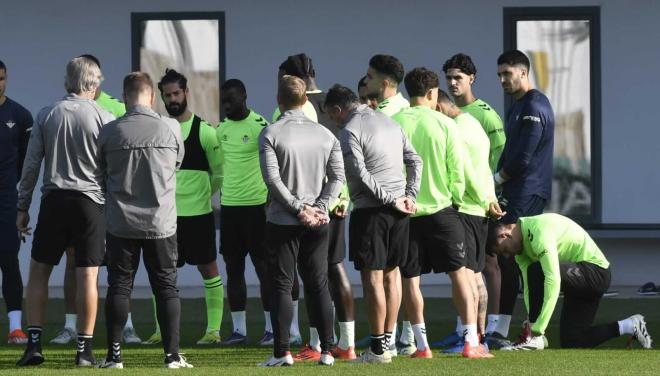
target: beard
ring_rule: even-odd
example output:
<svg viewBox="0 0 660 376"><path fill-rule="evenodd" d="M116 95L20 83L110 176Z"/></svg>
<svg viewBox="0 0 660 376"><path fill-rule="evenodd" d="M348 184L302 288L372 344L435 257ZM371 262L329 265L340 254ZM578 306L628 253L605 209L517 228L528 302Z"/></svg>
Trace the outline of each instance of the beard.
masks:
<svg viewBox="0 0 660 376"><path fill-rule="evenodd" d="M182 102L181 103L173 102L170 103L165 105L166 110L170 116L175 117L179 116L185 112L187 108L187 98L184 98Z"/></svg>

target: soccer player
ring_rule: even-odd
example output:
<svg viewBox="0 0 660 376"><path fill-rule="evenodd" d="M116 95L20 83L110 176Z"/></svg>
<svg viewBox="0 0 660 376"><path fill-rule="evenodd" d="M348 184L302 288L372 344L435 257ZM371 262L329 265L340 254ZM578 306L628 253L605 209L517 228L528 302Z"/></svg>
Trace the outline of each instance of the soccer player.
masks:
<svg viewBox="0 0 660 376"><path fill-rule="evenodd" d="M289 331L293 308L291 294L294 275L298 270L304 283L305 295L310 301L312 322L316 324L321 344L320 365L332 365L335 359L330 352L332 343L332 310L330 294L328 288L328 207L331 200L336 199L345 180L342 157L339 142L328 130L307 118L302 111L302 106L306 101L304 81L297 77L286 75L279 82L277 98L282 115L278 121L268 127L261 133L259 145L261 170L269 192L269 200L266 214L267 218L266 237L270 262L269 269L273 289L272 298L272 313L274 332L274 355L260 365L265 367L291 365L294 361L289 351Z"/></svg>
<svg viewBox="0 0 660 376"><path fill-rule="evenodd" d="M221 164L223 178L221 183L220 238L220 251L226 264L227 280L227 295L230 308L233 326L232 334L220 343L224 345L247 344L246 309L247 292L245 278L245 258L249 254L260 282L260 294L264 312L265 326L264 334L258 344L263 345L273 345L273 338L271 321L270 294L264 236L266 223L265 206L268 191L262 177L259 163L258 140L259 135L268 124L262 116L248 108L246 88L241 80L231 79L222 84L221 91L221 101L226 117L219 125L216 134L220 147Z"/></svg>
<svg viewBox="0 0 660 376"><path fill-rule="evenodd" d="M493 175L496 186L502 186L501 200L502 208L507 214L500 220L504 223L509 224L515 223L519 217L537 215L542 213L547 201L551 196L553 161L554 127L554 113L548 98L538 90L532 88L529 79L530 63L528 57L518 50L511 50L500 55L497 61L499 79L505 93L511 95L514 101L506 120L506 142L498 164L498 171ZM498 258L501 274L501 288L499 320L495 331L488 340L497 347L506 346L509 326L519 289L519 270L512 259Z"/></svg>
<svg viewBox="0 0 660 376"><path fill-rule="evenodd" d="M363 76L358 83L358 92L359 100L361 104L365 104L374 110L376 110L378 106L378 100L376 96L367 94L366 76Z"/></svg>
<svg viewBox="0 0 660 376"><path fill-rule="evenodd" d="M488 231L488 215L498 219L504 215L499 206L495 193L495 189L489 164L489 140L477 119L457 107L446 92L438 89L438 110L455 121L460 138L464 144L465 158L464 174L465 188L464 194L457 203L460 218L465 232L465 248L468 260L467 267L472 283L472 289L474 296L474 307L477 320L477 332L483 341L486 331L486 316L488 295L483 281L482 272L485 266L486 246ZM459 352L464 351L464 344L462 341L456 346L443 352ZM457 325L457 336L462 337L463 330L462 325Z"/></svg>
<svg viewBox="0 0 660 376"><path fill-rule="evenodd" d="M7 66L0 60L0 162L0 206L0 269L2 273L2 294L6 305L9 322L8 344L27 344L27 337L21 327L23 290L23 284L18 259L18 253L20 249L20 239L16 229L15 221L17 212L17 193L16 188L21 172L33 123L33 119L29 111L19 104L6 96L7 74Z"/></svg>
<svg viewBox="0 0 660 376"><path fill-rule="evenodd" d="M470 56L460 53L453 56L444 63L443 68L445 75L448 91L461 111L470 114L478 120L489 139L490 147L488 162L492 173L496 172L497 165L505 143L505 137L502 120L494 109L481 99L477 99L471 89L476 79L477 70ZM491 313L487 316L488 322L486 332L490 334L495 331L499 319L500 291L500 269L495 256L487 254L484 272L486 279L487 295L479 294L481 298L488 297L488 308ZM460 335L451 335L434 344L441 346L449 346L458 342ZM480 303L480 307L484 304L483 299ZM458 326L456 331L460 332Z"/></svg>
<svg viewBox="0 0 660 376"><path fill-rule="evenodd" d="M521 217L514 223L493 225L489 236L495 252L500 256L514 259L521 269L524 285L524 299L529 319L519 342L502 350L541 350L548 347L544 335L556 305L560 292L564 293L563 304L560 321L560 347L565 348L593 348L610 339L630 333L645 349L651 348L652 342L642 315L636 314L624 320L592 326L601 298L610 285L611 277L610 264L596 244L584 229L570 219L558 214L542 214L537 216Z"/></svg>
<svg viewBox="0 0 660 376"><path fill-rule="evenodd" d="M345 218L348 212L349 197L348 188L344 185L338 199L330 204L329 213L331 220L329 224L328 279L329 286L340 328L340 334L337 346L332 353L338 358L350 360L356 358L355 352L353 296L352 287L344 269L343 262L346 253L345 244ZM339 129L329 117L323 105L326 95L316 84L314 66L311 58L304 53L291 56L286 60L282 67L285 73L303 79L306 85L307 101L313 105L318 117L318 122L338 137ZM310 343L299 353L294 356L294 360L318 360L321 354L320 341L316 324L310 320ZM311 313L310 300L306 299L307 311Z"/></svg>
<svg viewBox="0 0 660 376"><path fill-rule="evenodd" d="M404 68L400 61L395 57L390 55L380 55L375 55L370 59L365 81L367 98L374 97L378 99L378 105L376 111L382 112L390 117L397 113L404 108L409 107L409 103L398 90L398 86L404 77Z"/></svg>
<svg viewBox="0 0 660 376"><path fill-rule="evenodd" d="M16 225L19 232L24 235L30 235L28 211L43 159L44 167L41 205L32 246L32 254L26 300L26 306L30 307L28 314L28 344L22 358L17 362L18 366L38 365L44 361L41 343L42 328L48 295L48 281L54 265L57 265L66 247L72 245L75 253L77 289L76 294L78 332L76 362L77 366L93 366L95 361L92 351L92 340L97 310L98 293L97 288L98 266L103 262L105 251L104 195L97 150L97 139L102 126L113 120L113 116L101 108L92 100L103 78L99 67L87 58L77 57L68 62L66 69L65 86L68 94L61 100L41 110L33 127L20 181Z"/></svg>
<svg viewBox="0 0 660 376"><path fill-rule="evenodd" d="M153 83L148 74L134 71L125 77L123 85L124 99L128 109L127 114L103 128L98 138L99 156L107 200L106 217L107 221L108 287L105 310L108 347L107 357L99 364L99 368L124 368L120 343L130 304L130 295L142 252L152 290L156 298L158 320L161 325L166 368L193 368L179 353L180 303L177 286L177 244L176 171L184 160L184 144L179 123L154 112L151 107L155 98Z"/></svg>
<svg viewBox="0 0 660 376"><path fill-rule="evenodd" d="M306 68L301 66L302 61L299 57L304 54L288 56L286 60L280 64L277 77L279 81L285 75L292 75L298 77L303 76L303 70L307 70ZM312 102L308 99L302 107L304 114L311 120L318 123L319 122L317 109ZM280 106L276 107L272 116L272 122L276 122L281 115ZM297 326L297 316L293 323ZM294 287L294 291L298 289L298 287ZM297 297L295 297L296 304L297 306Z"/></svg>
<svg viewBox="0 0 660 376"><path fill-rule="evenodd" d="M207 315L207 326L205 334L197 342L198 346L220 343L220 328L223 311L224 295L223 283L216 264L217 254L215 235L215 223L210 198L219 187L221 179L221 157L215 129L188 109L187 99L189 92L186 77L173 69L166 69L165 74L157 85L168 114L179 122L182 136L185 146L185 155L180 167L176 174L176 208L177 216L176 237L178 253L177 267L182 267L186 264L195 265L200 273L204 283ZM159 342L160 329L157 325L155 334L149 339L149 343Z"/></svg>
<svg viewBox="0 0 660 376"><path fill-rule="evenodd" d="M64 279L65 325L55 337L48 342L52 344L67 344L76 339L76 322L77 318L75 297L76 291L75 271L76 269L74 252L73 248L69 247L66 250L66 265ZM125 114L125 107L124 103L109 95L99 87L96 91L94 100L103 109L109 112L118 118ZM128 344L140 344L142 341L135 331L130 311L123 334L123 341ZM93 55L89 54L85 54L80 56L91 60L101 69L100 61Z"/></svg>
<svg viewBox="0 0 660 376"><path fill-rule="evenodd" d="M349 225L349 250L356 269L360 271L364 290L371 336L371 346L357 361L369 363L390 363L392 355L389 350L401 301L397 285L398 269L406 257L408 251L409 215L415 213L415 198L419 189L422 162L397 123L382 113L376 112L359 103L357 96L349 89L337 84L326 95L325 107L331 117L341 129L340 137L350 195L355 207Z"/></svg>

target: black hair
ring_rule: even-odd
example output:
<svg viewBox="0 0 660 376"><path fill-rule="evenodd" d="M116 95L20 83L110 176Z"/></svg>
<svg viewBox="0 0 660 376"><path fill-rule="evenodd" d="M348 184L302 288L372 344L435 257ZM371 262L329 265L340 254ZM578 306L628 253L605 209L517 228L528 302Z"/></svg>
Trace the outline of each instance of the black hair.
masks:
<svg viewBox="0 0 660 376"><path fill-rule="evenodd" d="M436 73L424 67L417 67L407 73L404 80L405 87L410 97L420 97L425 96L428 91L435 88L439 88L439 78Z"/></svg>
<svg viewBox="0 0 660 376"><path fill-rule="evenodd" d="M519 50L511 50L506 52L505 52L498 57L497 61L497 65L509 65L513 66L518 65L523 65L529 71L530 66L530 62L528 58L524 53Z"/></svg>
<svg viewBox="0 0 660 376"><path fill-rule="evenodd" d="M3 61L0 60L0 70L4 70L6 73L7 69L6 66Z"/></svg>
<svg viewBox="0 0 660 376"><path fill-rule="evenodd" d="M358 83L358 91L363 87L367 86L366 81L367 76L362 76Z"/></svg>
<svg viewBox="0 0 660 376"><path fill-rule="evenodd" d="M278 68L286 73L284 74L295 76L304 79L309 77L314 78L315 76L315 71L313 66L312 59L304 53L300 53L300 54L288 56L288 57Z"/></svg>
<svg viewBox="0 0 660 376"><path fill-rule="evenodd" d="M161 93L162 93L164 85L172 83L178 83L179 87L183 90L187 90L187 81L186 77L182 74L173 69L167 68L164 75L158 84L158 87Z"/></svg>
<svg viewBox="0 0 660 376"><path fill-rule="evenodd" d="M359 103L358 97L356 95L352 90L346 87L339 84L334 84L328 91L326 95L324 106L326 108L333 106L338 106L344 109L348 108L355 104Z"/></svg>
<svg viewBox="0 0 660 376"><path fill-rule="evenodd" d="M486 251L489 252L493 251L497 243L497 239L499 230L504 224L496 220L490 219L489 221L487 241L486 242Z"/></svg>
<svg viewBox="0 0 660 376"><path fill-rule="evenodd" d="M404 68L401 62L395 57L390 55L379 54L372 57L369 62L369 66L379 73L386 76L391 80L393 80L397 85L403 80L404 76Z"/></svg>
<svg viewBox="0 0 660 376"><path fill-rule="evenodd" d="M91 60L100 68L102 67L98 58L91 54L84 54L79 56L79 57L85 58Z"/></svg>
<svg viewBox="0 0 660 376"><path fill-rule="evenodd" d="M243 82L241 80L237 79L229 79L223 83L221 87L221 91L226 91L230 89L234 89L238 90L238 92L244 95L247 95L245 86Z"/></svg>
<svg viewBox="0 0 660 376"><path fill-rule="evenodd" d="M454 103L447 93L441 89L439 89L438 92L438 102L441 103Z"/></svg>
<svg viewBox="0 0 660 376"><path fill-rule="evenodd" d="M477 71L475 66L470 56L462 53L459 53L454 55L444 63L443 68L443 72L446 73L450 69L459 69L463 73L467 75L476 75Z"/></svg>

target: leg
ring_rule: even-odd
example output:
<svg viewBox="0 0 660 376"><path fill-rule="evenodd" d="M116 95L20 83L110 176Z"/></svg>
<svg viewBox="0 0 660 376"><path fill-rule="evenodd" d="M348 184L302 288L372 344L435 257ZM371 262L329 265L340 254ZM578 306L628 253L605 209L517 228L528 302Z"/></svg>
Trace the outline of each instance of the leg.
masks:
<svg viewBox="0 0 660 376"><path fill-rule="evenodd" d="M383 281L386 303L386 315L384 328L386 332L394 333L401 304L401 293L402 289L401 284L401 277L398 266L394 268L389 268L383 271Z"/></svg>
<svg viewBox="0 0 660 376"><path fill-rule="evenodd" d="M205 288L205 299L207 311L207 324L206 333L211 333L216 342L220 340L219 334L223 312L224 296L224 288L222 280L219 274L217 264L214 259L211 263L196 266L202 276Z"/></svg>
<svg viewBox="0 0 660 376"><path fill-rule="evenodd" d="M482 273L475 273L474 276L477 289L478 299L477 304L478 308L477 313L477 319L478 331L482 336L486 334L486 324L488 300L488 293L485 285L483 280Z"/></svg>
<svg viewBox="0 0 660 376"><path fill-rule="evenodd" d="M329 265L328 271L330 292L334 303L338 321L341 322L347 322L354 321L354 302L352 286L347 276L343 263Z"/></svg>
<svg viewBox="0 0 660 376"><path fill-rule="evenodd" d="M220 250L226 266L226 277L227 297L231 314L233 327L232 335L224 344L234 344L234 339L243 340L247 334L245 306L246 308L247 292L245 278L245 258L247 254L250 235L244 227L251 227L250 207L242 207L222 206L220 212Z"/></svg>
<svg viewBox="0 0 660 376"><path fill-rule="evenodd" d="M78 320L77 326L78 332L89 336L93 335L97 311L98 295L97 285L98 279L98 267L77 267L76 270L77 289L76 294L76 301Z"/></svg>
<svg viewBox="0 0 660 376"><path fill-rule="evenodd" d="M76 294L76 278L75 255L73 247L67 247L66 251L66 264L64 280L64 292L65 314L69 314L76 315L76 302L75 298ZM73 327L71 328L75 329L75 321Z"/></svg>
<svg viewBox="0 0 660 376"><path fill-rule="evenodd" d="M367 315L371 337L371 351L377 354L383 354L384 349L383 347L384 343L385 321L387 313L386 296L384 284L384 272L381 270L374 270L362 269L361 276L364 296L367 309Z"/></svg>
<svg viewBox="0 0 660 376"><path fill-rule="evenodd" d="M10 336L15 331L21 332L21 321L23 293L23 284L18 259L18 249L11 249L13 250L0 251L0 269L2 272L2 292L5 302L9 319L9 330ZM24 334L21 334L21 339L22 337L24 342Z"/></svg>
<svg viewBox="0 0 660 376"><path fill-rule="evenodd" d="M423 312L424 308L424 301L420 289L420 276L416 277L403 279L403 292L404 306L406 310L407 316L412 325L418 324L424 322Z"/></svg>
<svg viewBox="0 0 660 376"><path fill-rule="evenodd" d="M27 321L29 327L42 327L44 320L44 313L48 298L48 284L53 265L42 263L31 259L30 268L26 295Z"/></svg>
<svg viewBox="0 0 660 376"><path fill-rule="evenodd" d="M469 332L474 326L474 337L470 332L466 341L469 341L471 345L476 345L476 311L474 308L474 297L471 285L470 277L465 267L461 267L460 269L448 273L452 283L452 295L455 307L459 313L464 329L464 335L467 331Z"/></svg>
<svg viewBox="0 0 660 376"><path fill-rule="evenodd" d="M488 325L486 329L487 334L496 331L499 318L500 295L501 285L501 270L500 270L496 255L487 254L485 266L483 273L486 282L485 283L487 289L488 301L487 311L491 313L488 316Z"/></svg>

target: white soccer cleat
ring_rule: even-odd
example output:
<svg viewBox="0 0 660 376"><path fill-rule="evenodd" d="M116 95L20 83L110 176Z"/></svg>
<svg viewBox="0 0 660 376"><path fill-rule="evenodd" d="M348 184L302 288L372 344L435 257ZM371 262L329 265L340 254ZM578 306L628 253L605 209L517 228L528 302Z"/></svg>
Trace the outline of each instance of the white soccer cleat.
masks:
<svg viewBox="0 0 660 376"><path fill-rule="evenodd" d="M417 348L415 344L409 344L399 343L397 347L397 351L398 355L405 356L411 356L417 352Z"/></svg>
<svg viewBox="0 0 660 376"><path fill-rule="evenodd" d="M653 342L651 337L647 330L645 320L643 316L639 314L637 314L627 318L633 322L633 337L640 343L643 348L648 349L652 348L652 344Z"/></svg>
<svg viewBox="0 0 660 376"><path fill-rule="evenodd" d="M188 361L184 358L182 354L178 354L178 360L173 358L171 355L166 356L165 361L165 368L172 369L189 368L193 368L193 365L187 362Z"/></svg>
<svg viewBox="0 0 660 376"><path fill-rule="evenodd" d="M503 351L523 351L542 350L547 347L547 341L544 335L538 336L529 336L525 338L521 338L510 346L504 347L499 350Z"/></svg>
<svg viewBox="0 0 660 376"><path fill-rule="evenodd" d="M123 362L119 362L109 361L108 360L104 358L98 365L97 363L97 368L110 369L123 369L124 367Z"/></svg>
<svg viewBox="0 0 660 376"><path fill-rule="evenodd" d="M75 330L68 328L64 327L57 335L57 336L49 341L51 344L64 345L76 340L77 339L77 335L75 331Z"/></svg>
<svg viewBox="0 0 660 376"><path fill-rule="evenodd" d="M141 344L142 342L141 338L138 336L134 328L132 327L125 327L123 331L123 340L125 344Z"/></svg>
<svg viewBox="0 0 660 376"><path fill-rule="evenodd" d="M371 349L367 349L367 351L363 352L355 360L349 361L352 363L373 364L377 364L392 363L392 358L390 352L386 350L384 352L382 355L378 355L372 352Z"/></svg>
<svg viewBox="0 0 660 376"><path fill-rule="evenodd" d="M324 352L323 354L322 352L318 363L319 365L328 366L333 366L335 361L335 360L332 354L328 352Z"/></svg>
<svg viewBox="0 0 660 376"><path fill-rule="evenodd" d="M257 365L260 367L276 367L293 366L294 362L293 358L290 352L286 352L285 356L279 357L271 356L269 359Z"/></svg>

